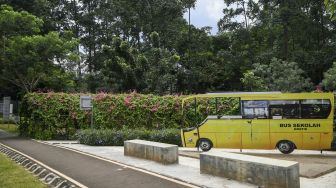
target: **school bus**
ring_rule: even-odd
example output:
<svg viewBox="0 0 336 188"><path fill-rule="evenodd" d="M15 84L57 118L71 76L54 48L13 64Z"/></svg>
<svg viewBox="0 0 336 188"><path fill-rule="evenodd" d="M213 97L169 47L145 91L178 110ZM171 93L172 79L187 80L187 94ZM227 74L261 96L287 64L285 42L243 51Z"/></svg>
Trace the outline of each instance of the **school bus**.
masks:
<svg viewBox="0 0 336 188"><path fill-rule="evenodd" d="M240 92L236 93L217 93L197 95L188 97L183 100L183 105L188 100L202 98L239 98L239 115L226 115L216 114L208 115L204 121L193 127L182 129L181 132L182 142L184 147L198 147L204 151L209 151L212 147L219 148L256 149L271 149L278 148L281 153L288 154L294 151L294 149L313 150L319 150L330 149L333 137L334 103L334 93L291 93L269 92Z"/></svg>

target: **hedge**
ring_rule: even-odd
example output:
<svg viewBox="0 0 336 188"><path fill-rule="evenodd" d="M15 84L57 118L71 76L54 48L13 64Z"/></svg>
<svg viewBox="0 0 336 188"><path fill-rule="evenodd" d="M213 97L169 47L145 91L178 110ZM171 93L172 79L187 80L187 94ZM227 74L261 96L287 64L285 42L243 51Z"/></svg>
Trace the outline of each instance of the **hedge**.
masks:
<svg viewBox="0 0 336 188"><path fill-rule="evenodd" d="M182 99L187 96L175 96L169 95L165 96L145 95L133 92L129 94L111 94L101 93L93 95L93 99L94 129L112 129L116 130L129 129L143 129L147 130L160 129L179 128L195 126L204 119L207 115L216 113L215 99L204 99L198 100L196 108L193 100L188 100L185 104L182 114ZM91 111L80 111L79 104L80 95L90 95L77 93L78 94L54 93L27 93L22 100L20 113L21 119L19 130L21 134L27 136L39 139L67 139L72 137L77 131L90 128L90 123ZM237 112L239 105L236 99L227 98L219 100L217 108L221 114L233 114Z"/></svg>
<svg viewBox="0 0 336 188"><path fill-rule="evenodd" d="M86 130L81 130L76 134L76 138L78 139L81 144L100 146L123 146L125 140L139 139L158 142L172 144L181 146L180 129L167 129L157 130L135 129L124 129L120 130L106 129L107 130L102 129L98 130L94 129L88 129Z"/></svg>

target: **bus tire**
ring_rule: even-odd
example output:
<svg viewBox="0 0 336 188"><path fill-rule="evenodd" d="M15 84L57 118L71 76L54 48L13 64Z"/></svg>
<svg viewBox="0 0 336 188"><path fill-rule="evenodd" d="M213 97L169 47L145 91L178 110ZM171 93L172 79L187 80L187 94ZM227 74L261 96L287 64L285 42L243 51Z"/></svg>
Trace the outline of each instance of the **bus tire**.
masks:
<svg viewBox="0 0 336 188"><path fill-rule="evenodd" d="M213 143L208 139L203 138L201 139L200 139L198 143L198 147L203 151L205 152L210 150L213 146Z"/></svg>
<svg viewBox="0 0 336 188"><path fill-rule="evenodd" d="M277 147L280 152L284 154L289 154L293 152L295 148L295 144L292 142L287 140L283 140L279 142L278 141Z"/></svg>

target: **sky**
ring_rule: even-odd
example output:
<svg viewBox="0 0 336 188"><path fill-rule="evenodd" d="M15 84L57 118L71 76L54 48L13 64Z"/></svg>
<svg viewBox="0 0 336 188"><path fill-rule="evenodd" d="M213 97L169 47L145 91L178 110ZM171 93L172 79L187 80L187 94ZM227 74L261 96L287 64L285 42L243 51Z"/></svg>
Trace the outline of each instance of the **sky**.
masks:
<svg viewBox="0 0 336 188"><path fill-rule="evenodd" d="M209 26L212 27L211 34L214 35L218 32L217 23L223 16L223 15L222 11L225 6L224 4L224 0L197 0L195 9L191 9L191 24L195 25L195 26L200 28L205 26ZM184 13L184 17L188 22L188 12Z"/></svg>

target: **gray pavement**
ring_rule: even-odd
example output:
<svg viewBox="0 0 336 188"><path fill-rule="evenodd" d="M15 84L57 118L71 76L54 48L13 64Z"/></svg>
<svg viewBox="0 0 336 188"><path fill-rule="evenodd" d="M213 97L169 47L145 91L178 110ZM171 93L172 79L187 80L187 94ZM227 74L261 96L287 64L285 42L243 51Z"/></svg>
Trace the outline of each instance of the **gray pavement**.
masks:
<svg viewBox="0 0 336 188"><path fill-rule="evenodd" d="M171 178L180 180L186 182L190 182L200 187L213 188L246 188L257 187L256 185L240 182L234 180L200 173L200 161L197 159L186 157L179 157L179 164L169 165L163 165L154 161L141 159L133 157L128 156L124 156L124 148L117 146L91 146L79 144L68 144L63 142L61 145L59 141L42 141L45 143L51 144L59 147L63 147L85 153L100 157L106 159L115 161L130 166L139 168Z"/></svg>
<svg viewBox="0 0 336 188"><path fill-rule="evenodd" d="M239 149L223 149L215 148L211 150L213 151L238 153L247 155L258 156L277 159L291 161L299 162L300 169L299 169L301 177L312 178L316 178L329 173L336 171L336 151L324 151L321 155L320 151L314 150L296 150L292 153L288 155L284 155L277 150L262 150L244 149L241 153ZM195 149L185 148L180 148L179 151L181 156L191 157L194 158L199 159L201 151L196 151Z"/></svg>
<svg viewBox="0 0 336 188"><path fill-rule="evenodd" d="M200 174L199 163L198 158L194 158L179 156L179 164L171 165L164 165L151 161L132 157L124 156L123 151L123 147L100 146L98 147L79 144L75 141L42 141L39 146L43 147L42 145L52 148L56 151L61 150L74 150L72 151L67 151L72 155L82 155L82 153L100 158L95 160L101 161L105 165L109 165L109 162L105 162L104 160L119 162L121 165L112 165L111 169L114 173L110 172L103 167L99 166L100 162L92 167L86 165L87 161L76 164L77 168L70 177L90 187L101 187L102 184L98 186L100 182L96 184L87 184L85 182L94 181L96 172L98 171L102 179L111 179L110 184L104 184L108 187L150 187L181 187L182 185L176 184L165 179L161 180L164 183L160 183L160 178L155 177L155 182L145 182L147 181L151 181L150 178L141 179L141 175L137 173L133 176L134 172L129 173L125 170L132 170L133 168L140 169L158 174L164 177L168 177L185 182L189 182L200 187L218 188L219 187L257 187L254 185L248 184L224 178L204 174ZM306 188L313 188L317 187L322 188L336 187L336 171L313 179L301 177L300 180L301 187ZM244 150L245 154L255 153L272 154L276 153L279 151L271 150ZM89 179L81 181L77 178L78 174L84 173L76 171L89 171L92 175L86 175ZM322 155L317 151L303 151L297 150L293 155L309 154L312 155ZM58 170L62 172L68 171L67 168L71 169L72 163L61 165L63 170ZM187 152L196 152L195 148L179 148L180 151ZM212 150L230 152L239 152L239 150L221 149L214 149ZM1 131L0 133L0 142L11 142L11 138L1 139ZM119 171L125 171L123 175L129 178L120 179ZM333 152L324 152L323 155L331 155L336 154ZM36 145L37 141L23 140L23 142L32 142ZM20 148L29 147L24 144ZM70 158L66 155L62 156L64 158ZM54 161L51 161L48 165L50 165ZM71 173L66 173L66 175L71 175ZM61 161L66 161L66 159L62 159ZM103 171L100 174L101 167ZM95 159L91 157L85 156L90 158Z"/></svg>
<svg viewBox="0 0 336 188"><path fill-rule="evenodd" d="M103 188L107 187L112 188L176 188L188 187L177 182L170 181L166 179L129 168L85 155L81 154L57 147L55 147L37 142L29 139L20 138L16 136L12 136L0 130L0 142L33 158L66 175L88 187Z"/></svg>
<svg viewBox="0 0 336 188"><path fill-rule="evenodd" d="M119 162L128 165L133 166L174 178L182 180L186 182L191 182L202 187L216 188L221 187L230 187L234 188L239 187L256 187L256 186L219 177L199 173L200 169L200 164L199 159L195 158L180 156L178 165L171 165L164 167L161 165L152 161L145 160L132 157L125 157L123 154L123 147L109 146L90 146L79 144L67 144L67 142L61 143L58 141L48 141L45 143L54 144L61 147L72 149ZM317 178L310 178L300 177L300 187L305 188L336 188L336 171L328 173ZM305 155L314 156L321 156L320 151L302 150L296 150L290 155L297 156ZM276 154L283 155L276 150L243 150L243 154ZM240 153L238 149L220 149L214 148L213 151L218 152L231 152ZM180 152L197 152L196 148L179 148ZM325 151L322 156L329 156L336 157L335 152Z"/></svg>

